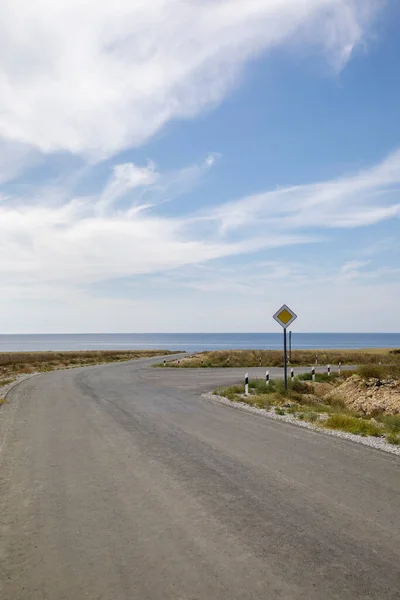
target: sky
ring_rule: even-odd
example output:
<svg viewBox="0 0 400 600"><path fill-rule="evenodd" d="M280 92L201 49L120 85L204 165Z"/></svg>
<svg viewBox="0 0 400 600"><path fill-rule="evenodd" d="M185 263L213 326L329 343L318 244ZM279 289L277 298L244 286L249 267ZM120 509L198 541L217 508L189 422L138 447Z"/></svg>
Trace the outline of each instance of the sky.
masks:
<svg viewBox="0 0 400 600"><path fill-rule="evenodd" d="M284 302L298 314L294 332L400 332L400 252L400 4L394 0L101 0L3 0L0 27L0 333L188 332L257 332L280 330L271 317Z"/></svg>

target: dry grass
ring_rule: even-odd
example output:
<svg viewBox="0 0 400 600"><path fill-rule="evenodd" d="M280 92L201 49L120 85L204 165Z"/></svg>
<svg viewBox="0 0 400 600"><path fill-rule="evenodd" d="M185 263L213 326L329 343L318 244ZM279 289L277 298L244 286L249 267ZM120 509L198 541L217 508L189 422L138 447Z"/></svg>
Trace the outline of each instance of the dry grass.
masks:
<svg viewBox="0 0 400 600"><path fill-rule="evenodd" d="M12 382L19 374L28 374L34 372L44 372L59 369L131 360L141 358L172 354L177 354L174 352L159 350L144 350L132 351L104 350L99 351L43 352L30 352L0 353L0 387Z"/></svg>
<svg viewBox="0 0 400 600"><path fill-rule="evenodd" d="M331 429L335 429L359 435L365 435L377 437L381 436L383 432L383 427L381 427L376 423L370 420L356 417L356 416L341 414L335 414L329 416L327 420L323 424L324 427Z"/></svg>
<svg viewBox="0 0 400 600"><path fill-rule="evenodd" d="M365 379L369 379L371 378L380 380L385 379L400 379L400 364L395 364L391 364L373 365L360 365L357 370L357 374Z"/></svg>
<svg viewBox="0 0 400 600"><path fill-rule="evenodd" d="M179 365L177 361L168 362L166 367L195 368L226 367L238 367L242 368L262 366L267 367L283 366L283 355L281 350L218 350L210 352L204 352L189 358L182 358ZM316 361L316 354L318 354L318 364L323 365L331 364L333 368L340 363L350 365L391 365L400 367L400 354L397 350L381 349L361 349L359 350L296 350L292 352L291 365L305 366L314 365Z"/></svg>
<svg viewBox="0 0 400 600"><path fill-rule="evenodd" d="M385 437L387 442L393 444L400 444L400 415L380 415L375 418L367 417L349 409L343 399L337 395L328 397L320 396L319 389L323 387L326 393L326 385L335 390L335 380L331 381L330 385L326 383L313 383L296 378L293 383L289 381L289 389L285 393L283 381L278 379L272 380L267 388L264 380L249 381L249 395L244 397L244 385L237 385L224 388L218 388L214 393L226 397L232 401L240 401L259 408L269 409L274 408L277 414L282 415L289 413L301 420L315 424L323 428L335 429L363 436Z"/></svg>

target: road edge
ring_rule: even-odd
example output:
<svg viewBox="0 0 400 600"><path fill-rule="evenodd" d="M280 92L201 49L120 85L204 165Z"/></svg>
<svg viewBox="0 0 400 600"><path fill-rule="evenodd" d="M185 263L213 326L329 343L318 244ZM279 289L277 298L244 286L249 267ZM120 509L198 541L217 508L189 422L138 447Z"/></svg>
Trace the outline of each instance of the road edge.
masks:
<svg viewBox="0 0 400 600"><path fill-rule="evenodd" d="M400 448L387 443L386 441L370 436L364 437L349 433L335 430L324 429L306 421L301 421L288 414L282 415L276 414L274 409L267 410L251 406L243 402L234 402L225 397L217 395L212 392L206 392L200 396L208 401L212 401L232 408L236 410L240 410L270 419L306 429L325 435L342 439L396 456L400 456Z"/></svg>

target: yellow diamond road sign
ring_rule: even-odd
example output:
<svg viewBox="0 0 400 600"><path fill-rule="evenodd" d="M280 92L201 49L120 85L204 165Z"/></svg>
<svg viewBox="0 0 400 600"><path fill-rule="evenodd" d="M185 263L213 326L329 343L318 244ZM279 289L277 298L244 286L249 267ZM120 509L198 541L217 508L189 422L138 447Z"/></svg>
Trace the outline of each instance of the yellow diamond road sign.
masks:
<svg viewBox="0 0 400 600"><path fill-rule="evenodd" d="M286 328L298 317L287 305L283 305L275 314L273 317L282 327Z"/></svg>

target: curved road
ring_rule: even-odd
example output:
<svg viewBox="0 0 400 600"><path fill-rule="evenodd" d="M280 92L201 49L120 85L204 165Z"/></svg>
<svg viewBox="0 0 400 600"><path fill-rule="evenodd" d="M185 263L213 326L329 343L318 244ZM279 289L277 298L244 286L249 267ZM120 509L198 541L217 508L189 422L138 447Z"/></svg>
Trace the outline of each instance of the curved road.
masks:
<svg viewBox="0 0 400 600"><path fill-rule="evenodd" d="M398 458L336 438L235 410L201 398L200 393L225 381L242 380L243 371L150 369L151 359L136 362L55 372L32 378L15 387L0 414L0 597L4 600L299 600L396 600L400 598L400 463Z"/></svg>

